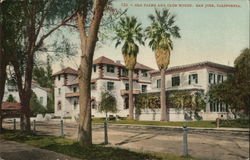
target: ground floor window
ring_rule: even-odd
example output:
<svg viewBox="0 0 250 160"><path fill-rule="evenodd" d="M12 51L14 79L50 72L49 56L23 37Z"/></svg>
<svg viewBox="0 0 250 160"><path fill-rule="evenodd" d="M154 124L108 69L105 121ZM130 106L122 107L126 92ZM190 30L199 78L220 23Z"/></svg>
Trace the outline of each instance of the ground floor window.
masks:
<svg viewBox="0 0 250 160"><path fill-rule="evenodd" d="M97 109L96 101L94 100L92 100L91 103L91 108L93 109Z"/></svg>
<svg viewBox="0 0 250 160"><path fill-rule="evenodd" d="M210 102L210 112L227 112L228 110L228 106L222 102L218 101L212 101L214 102Z"/></svg>
<svg viewBox="0 0 250 160"><path fill-rule="evenodd" d="M74 107L74 110L77 109L79 103L77 99L75 99L73 103Z"/></svg>
<svg viewBox="0 0 250 160"><path fill-rule="evenodd" d="M126 96L124 99L124 109L128 109L129 107L129 97Z"/></svg>
<svg viewBox="0 0 250 160"><path fill-rule="evenodd" d="M61 101L58 101L57 106L57 110L61 110Z"/></svg>

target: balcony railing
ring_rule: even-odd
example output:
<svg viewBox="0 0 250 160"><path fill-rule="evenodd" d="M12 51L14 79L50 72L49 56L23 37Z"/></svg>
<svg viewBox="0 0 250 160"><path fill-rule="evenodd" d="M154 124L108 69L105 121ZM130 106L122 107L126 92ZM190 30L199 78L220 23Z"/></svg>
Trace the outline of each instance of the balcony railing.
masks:
<svg viewBox="0 0 250 160"><path fill-rule="evenodd" d="M124 95L129 94L129 91L124 89L125 90L120 90L121 95ZM140 90L133 90L133 94L139 94L140 92Z"/></svg>

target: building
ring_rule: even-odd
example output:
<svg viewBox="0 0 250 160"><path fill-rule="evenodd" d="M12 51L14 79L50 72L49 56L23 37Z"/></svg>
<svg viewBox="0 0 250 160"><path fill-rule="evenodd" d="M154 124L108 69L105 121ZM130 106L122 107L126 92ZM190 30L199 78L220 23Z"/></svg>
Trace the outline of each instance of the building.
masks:
<svg viewBox="0 0 250 160"><path fill-rule="evenodd" d="M37 82L33 80L32 83L32 87L31 87L33 92L35 93L40 103L45 107L47 107L47 98L48 92L51 90L48 88L44 88L40 86ZM18 102L20 102L20 99L18 91L17 86L13 85L8 85L8 83L6 83L5 91L4 93L3 102L7 100L10 95L12 95L14 99Z"/></svg>
<svg viewBox="0 0 250 160"><path fill-rule="evenodd" d="M92 110L92 115L95 117L104 117L104 114L98 112L98 108L97 107L100 100L101 94L104 90L110 90L116 96L117 102L118 111L117 115L124 117L128 116L128 72L123 64L119 61L114 61L103 56L93 61L91 88L91 94L92 100L91 104ZM68 67L54 74L53 73L54 80L55 92L55 116L70 116L77 117L79 113L79 84L77 75L77 71L73 69ZM137 63L135 67L133 78L133 94L138 94L150 90L150 78L149 71L152 71L153 69L142 64Z"/></svg>
<svg viewBox="0 0 250 160"><path fill-rule="evenodd" d="M187 65L172 67L166 70L166 92L170 91L183 90L196 91L200 91L206 94L208 91L211 85L215 84L220 83L227 79L228 74L232 73L234 70L234 68L229 66L219 64L211 62L201 62ZM225 117L229 116L227 110L227 106L221 102L210 102L206 99L206 109L200 113L204 120L214 120L219 117ZM160 92L160 84L161 79L159 70L150 72L151 78L151 88L150 92ZM184 115L185 115L184 111L179 111L177 112L175 108L170 108L170 121L182 121L186 120ZM143 119L152 120L152 117L147 114L151 112L145 112L141 115ZM160 112L158 109L154 115L156 120L160 120Z"/></svg>
<svg viewBox="0 0 250 160"><path fill-rule="evenodd" d="M105 115L98 112L97 107L100 100L101 92L105 90L109 90L113 92L116 97L117 101L118 112L113 115L118 115L122 117L127 117L128 113L128 72L123 64L119 61L114 61L105 57L101 57L93 61L91 85L91 97L92 117L104 117ZM202 62L193 64L173 67L169 68L166 72L166 92L176 90L182 90L201 91L205 93L209 90L210 85L223 82L228 77L226 76L234 71L233 67L209 62ZM55 116L62 116L77 117L79 114L79 84L77 75L78 75L77 71L68 67L54 74L53 73L55 90ZM133 81L133 94L146 93L151 93L160 92L160 72L155 70L142 64L137 63L135 67ZM228 115L227 106L219 102L208 102L207 100L206 109L200 113L204 120L213 120L219 117ZM160 120L160 110L156 110L144 109L138 117L139 120ZM177 110L174 108L170 108L170 121L185 121L185 112Z"/></svg>

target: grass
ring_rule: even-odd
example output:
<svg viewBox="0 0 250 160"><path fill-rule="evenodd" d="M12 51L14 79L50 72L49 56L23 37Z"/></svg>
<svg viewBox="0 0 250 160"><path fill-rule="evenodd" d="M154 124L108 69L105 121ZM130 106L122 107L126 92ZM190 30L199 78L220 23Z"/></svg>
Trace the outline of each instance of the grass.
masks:
<svg viewBox="0 0 250 160"><path fill-rule="evenodd" d="M52 136L45 136L30 134L25 134L20 132L6 131L4 132L6 133L0 134L0 138L12 141L16 141L21 143L25 143L39 148L45 149L64 154L69 156L76 157L81 159L90 160L132 160L165 160L163 159L170 160L203 160L200 159L189 157L188 158L175 155L169 155L161 153L149 152L136 152L124 149L112 147L108 147L101 145L94 145L91 147L82 147L75 141L68 139Z"/></svg>
<svg viewBox="0 0 250 160"><path fill-rule="evenodd" d="M214 121L202 121L176 122L172 122L154 121L143 121L129 120L123 119L121 120L111 120L107 123L118 124L130 124L141 125L145 125L164 126L170 126L183 127L181 126L186 125L189 127L208 128L216 128L216 122ZM234 120L222 120L221 127L238 128L249 128L249 121L247 120L241 120L238 119ZM95 123L104 123L106 119L102 118L93 118L92 122Z"/></svg>
<svg viewBox="0 0 250 160"><path fill-rule="evenodd" d="M188 127L192 127L209 128L216 128L216 124L215 121L200 121L182 122L172 122L154 121L143 121L129 120L123 119L125 120L117 120L119 121L113 120L109 121L109 123L118 124L129 124L142 125L146 125L163 126L175 126L182 127L183 125L187 125ZM101 118L93 118L93 123L102 123L106 120L105 119Z"/></svg>

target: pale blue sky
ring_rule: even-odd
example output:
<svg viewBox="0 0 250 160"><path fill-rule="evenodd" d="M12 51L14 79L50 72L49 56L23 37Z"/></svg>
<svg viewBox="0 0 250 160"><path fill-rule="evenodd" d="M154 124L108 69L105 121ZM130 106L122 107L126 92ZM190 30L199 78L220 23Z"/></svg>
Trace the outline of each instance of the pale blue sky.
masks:
<svg viewBox="0 0 250 160"><path fill-rule="evenodd" d="M130 5L149 3L160 4L192 4L192 7L168 7L172 13L176 15L176 23L180 28L181 39L173 39L174 49L172 52L170 66L174 66L204 61L211 61L222 64L233 65L233 62L243 48L249 47L249 4L248 0L196 0L198 1L188 0L118 0L115 3L115 7L120 8L127 8L122 6L123 2L128 3L128 15L137 17L140 22L142 22L144 27L149 26L148 15L154 13L154 7L135 7ZM114 60L123 59L120 47L116 49L113 44L110 44L97 49L95 53L95 58L102 56L105 56ZM144 46L140 46L140 51L138 55L138 62L142 63L151 67L157 69L153 51L146 45ZM196 4L214 4L215 6L218 4L236 4L241 6L239 7L228 7L200 8L196 7ZM64 63L64 66L70 66L74 68L79 64L79 55L77 58ZM59 64L54 64L55 71L60 69ZM163 7L155 7L159 9Z"/></svg>

